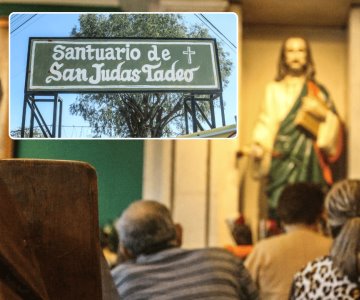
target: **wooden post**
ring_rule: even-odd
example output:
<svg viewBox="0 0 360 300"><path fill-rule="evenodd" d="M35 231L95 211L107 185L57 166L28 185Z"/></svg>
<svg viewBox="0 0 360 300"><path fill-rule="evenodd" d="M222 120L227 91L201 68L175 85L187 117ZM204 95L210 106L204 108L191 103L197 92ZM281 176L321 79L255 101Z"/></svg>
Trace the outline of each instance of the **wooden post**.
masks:
<svg viewBox="0 0 360 300"><path fill-rule="evenodd" d="M12 157L12 143L8 133L9 131L9 120L8 116L9 96L9 77L8 70L9 64L8 41L8 18L4 17L0 17L0 76L1 84L0 107L0 158L8 158Z"/></svg>

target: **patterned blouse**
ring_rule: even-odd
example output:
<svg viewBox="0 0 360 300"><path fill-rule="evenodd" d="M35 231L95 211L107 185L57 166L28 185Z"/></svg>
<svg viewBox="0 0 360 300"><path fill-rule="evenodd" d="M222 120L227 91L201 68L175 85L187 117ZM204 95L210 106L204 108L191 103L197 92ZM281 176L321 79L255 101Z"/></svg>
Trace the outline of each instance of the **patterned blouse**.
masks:
<svg viewBox="0 0 360 300"><path fill-rule="evenodd" d="M329 300L360 300L360 285L350 281L347 276L342 274L339 270L334 267L331 257L326 256L317 259L309 263L299 272L295 275L290 295L291 300L310 300L314 299Z"/></svg>

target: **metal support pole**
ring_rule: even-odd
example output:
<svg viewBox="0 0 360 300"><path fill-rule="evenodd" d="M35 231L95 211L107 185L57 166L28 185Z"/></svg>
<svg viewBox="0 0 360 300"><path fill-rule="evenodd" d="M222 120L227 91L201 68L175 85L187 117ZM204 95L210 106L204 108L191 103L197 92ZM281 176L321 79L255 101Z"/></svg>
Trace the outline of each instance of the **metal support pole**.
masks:
<svg viewBox="0 0 360 300"><path fill-rule="evenodd" d="M36 106L36 102L34 102L31 108L34 112L35 119L39 125L39 126L45 137L51 136L51 133L37 105Z"/></svg>
<svg viewBox="0 0 360 300"><path fill-rule="evenodd" d="M31 107L30 121L29 136L31 138L33 137L34 123L35 114L34 109L34 103L35 99L33 98L29 99L28 99L30 107Z"/></svg>
<svg viewBox="0 0 360 300"><path fill-rule="evenodd" d="M209 103L210 105L211 120L212 126L211 128L216 128L216 122L214 109L214 105L213 103L214 99L212 95L210 95Z"/></svg>
<svg viewBox="0 0 360 300"><path fill-rule="evenodd" d="M31 95L26 93L24 97L24 102L22 119L21 130L21 138L25 137L27 106L29 106L30 110L30 118L29 137L34 137L35 121L38 124L40 129L45 137L50 137L55 138L57 134L61 138L62 116L63 104L63 100L59 97L57 93L49 95L50 98L42 98L38 99L35 95ZM43 117L37 105L37 102L44 102L48 103L53 106L52 123L52 129L50 130ZM57 128L57 123L59 124L59 128Z"/></svg>
<svg viewBox="0 0 360 300"><path fill-rule="evenodd" d="M200 113L204 120L210 128L213 128L211 123L209 121L207 117L201 108L197 103L195 103L195 107L196 107L199 113ZM199 124L200 122L199 123L197 119L197 123ZM199 125L197 126L201 127ZM202 128L201 130L203 130Z"/></svg>
<svg viewBox="0 0 360 300"><path fill-rule="evenodd" d="M196 112L195 103L194 94L192 94L191 97L191 111L193 127L193 133L197 132L196 116Z"/></svg>
<svg viewBox="0 0 360 300"><path fill-rule="evenodd" d="M59 96L59 115L58 130L58 138L61 138L62 122L62 113L63 105L63 101Z"/></svg>
<svg viewBox="0 0 360 300"><path fill-rule="evenodd" d="M222 126L225 126L226 125L225 122L224 107L223 96L221 92L220 97L220 104L221 112L222 122Z"/></svg>
<svg viewBox="0 0 360 300"><path fill-rule="evenodd" d="M185 127L185 133L188 134L189 134L189 130L188 117L188 113L186 101L187 101L186 98L182 101L184 101L183 103L184 107L184 111Z"/></svg>
<svg viewBox="0 0 360 300"><path fill-rule="evenodd" d="M24 97L23 110L22 120L21 131L21 138L23 138L25 134L25 128L26 114L27 102L28 94L25 93Z"/></svg>
<svg viewBox="0 0 360 300"><path fill-rule="evenodd" d="M35 103L31 106L31 108L33 111L35 120L36 120L39 125L39 127L42 132L44 136L44 137L48 137L46 130L47 130L50 137L50 132L47 127L44 120L43 119L41 115L38 111L38 109ZM39 114L39 117L36 115ZM41 123L42 121L43 123L43 124ZM45 124L44 126L42 125ZM40 116L40 120L39 118Z"/></svg>
<svg viewBox="0 0 360 300"><path fill-rule="evenodd" d="M57 92L54 96L54 100L53 113L53 122L52 133L51 137L54 138L56 137L56 133L57 119L57 107L58 95Z"/></svg>

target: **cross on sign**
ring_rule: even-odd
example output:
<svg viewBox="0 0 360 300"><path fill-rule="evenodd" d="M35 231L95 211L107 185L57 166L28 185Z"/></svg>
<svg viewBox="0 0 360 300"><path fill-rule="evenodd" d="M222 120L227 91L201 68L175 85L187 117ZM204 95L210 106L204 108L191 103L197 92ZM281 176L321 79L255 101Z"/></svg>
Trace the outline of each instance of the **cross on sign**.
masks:
<svg viewBox="0 0 360 300"><path fill-rule="evenodd" d="M191 64L192 62L191 55L195 54L196 53L195 51L191 51L191 49L189 45L187 48L187 51L183 51L183 54L187 54L188 56L188 63Z"/></svg>

